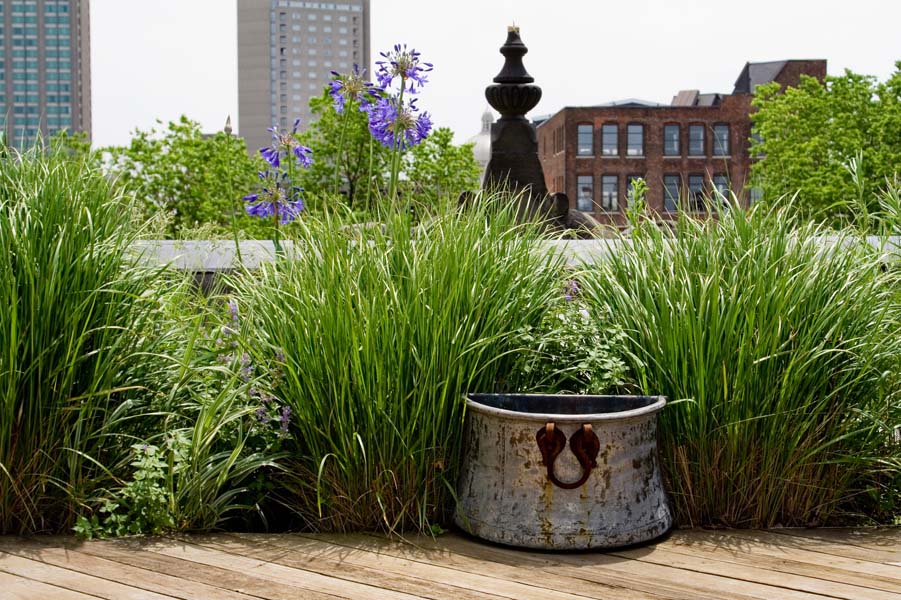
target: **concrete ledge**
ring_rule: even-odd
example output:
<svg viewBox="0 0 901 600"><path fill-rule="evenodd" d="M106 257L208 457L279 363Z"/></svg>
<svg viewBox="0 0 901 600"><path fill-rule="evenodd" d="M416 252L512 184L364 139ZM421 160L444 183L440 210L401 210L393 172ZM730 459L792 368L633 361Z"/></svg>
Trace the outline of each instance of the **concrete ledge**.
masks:
<svg viewBox="0 0 901 600"><path fill-rule="evenodd" d="M137 243L133 248L136 258L146 265L168 265L177 269L201 273L213 273L233 270L239 266L234 242L226 240L150 240ZM598 240L566 240L543 242L543 246L549 251L563 253L569 265L574 266L604 258L608 254L615 251L627 241L602 239ZM266 262L273 262L275 255L273 242L265 240L250 240L240 242L240 250L243 266L249 268L255 268ZM880 251L884 262L891 263L901 261L901 236L892 236L888 238L869 236L866 242ZM835 245L841 241L844 245L852 243L853 239L828 236L820 239L824 245ZM299 251L290 240L282 243L286 256L295 257Z"/></svg>

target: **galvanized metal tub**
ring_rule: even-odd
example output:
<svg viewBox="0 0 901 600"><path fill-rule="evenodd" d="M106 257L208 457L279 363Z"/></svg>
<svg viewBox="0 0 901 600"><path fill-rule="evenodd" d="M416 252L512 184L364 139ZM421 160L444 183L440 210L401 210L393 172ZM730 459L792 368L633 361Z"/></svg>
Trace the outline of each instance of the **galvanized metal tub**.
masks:
<svg viewBox="0 0 901 600"><path fill-rule="evenodd" d="M666 402L664 397L632 396L607 396L470 394L467 399L463 460L458 484L457 525L473 535L502 544L532 548L566 550L616 547L648 541L665 533L672 525L671 509L662 484L657 455L656 419Z"/></svg>

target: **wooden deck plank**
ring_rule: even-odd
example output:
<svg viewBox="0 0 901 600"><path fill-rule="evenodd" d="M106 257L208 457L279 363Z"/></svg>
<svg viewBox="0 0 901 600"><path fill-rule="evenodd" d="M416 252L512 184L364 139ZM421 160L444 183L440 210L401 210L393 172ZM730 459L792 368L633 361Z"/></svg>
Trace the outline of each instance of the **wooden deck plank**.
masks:
<svg viewBox="0 0 901 600"><path fill-rule="evenodd" d="M520 583L530 586L544 588L552 593L562 589L573 595L594 598L608 598L612 600L636 600L649 598L648 595L617 587L549 574L536 578L529 570L451 555L446 552L426 550L419 545L410 556L402 552L393 555L420 563L424 562L468 573L482 575L505 581ZM288 549L306 554L312 558L323 556L339 556L343 564L373 565L373 557L368 555L374 551L340 546L322 540L301 536L259 536L252 534L240 534L238 539L250 539L283 552ZM511 597L510 593L492 596L483 591L466 590L476 598ZM394 542L380 538L384 544L374 549L375 554L390 553L389 548ZM665 599L669 596L656 595L652 598ZM456 583L453 588L459 590L462 583Z"/></svg>
<svg viewBox="0 0 901 600"><path fill-rule="evenodd" d="M82 544L68 538L68 544L78 544L79 551L107 559L125 565L135 566L169 574L187 582L195 582L248 595L265 600L296 600L300 598L315 600L336 600L341 597L290 585L274 583L266 579L249 574L180 559L143 550L147 540L139 539L96 541Z"/></svg>
<svg viewBox="0 0 901 600"><path fill-rule="evenodd" d="M114 582L128 581L128 586L175 597L184 600L255 600L255 597L209 585L186 580L167 574L165 570L152 571L140 566L127 565L80 551L76 544L66 548L53 543L54 539L47 539L42 542L37 540L0 538L0 550L6 553L31 559ZM92 542L84 542L81 546L89 546Z"/></svg>
<svg viewBox="0 0 901 600"><path fill-rule="evenodd" d="M609 571L605 572L571 569L557 563L549 563L548 559L552 554L527 552L473 542L454 535L444 535L437 539L426 536L409 536L402 542L387 540L381 536L372 536L380 551L417 561L434 562L466 572L478 573L507 580L548 587L586 596L615 599L680 599L686 597L683 590L667 581L653 580L635 581L635 577L624 577ZM721 600L720 596L699 593L691 597L701 600ZM322 536L312 536L317 540Z"/></svg>
<svg viewBox="0 0 901 600"><path fill-rule="evenodd" d="M901 567L901 530L897 529L870 533L862 531L853 532L845 530L772 529L772 533L788 538L803 541L790 544L787 540L785 544L794 546L805 544L818 551L853 558L883 563L892 566Z"/></svg>
<svg viewBox="0 0 901 600"><path fill-rule="evenodd" d="M856 598L862 600L898 600L898 596L895 592L858 586L839 581L801 575L783 570L775 571L754 564L733 562L715 557L704 556L698 553L686 553L658 546L650 546L626 551L613 551L611 555L647 563L677 568L694 573L702 573L752 583L767 585L780 590L777 596L787 598L794 592L809 593L841 599L846 598Z"/></svg>
<svg viewBox="0 0 901 600"><path fill-rule="evenodd" d="M69 590L109 600L173 600L173 596L165 595L134 588L125 584L106 580L90 575L44 563L37 560L22 557L0 552L0 571L38 581Z"/></svg>
<svg viewBox="0 0 901 600"><path fill-rule="evenodd" d="M846 545L850 544L865 548L887 550L901 555L901 527L886 527L853 529L824 527L822 528L777 528L769 530L773 532Z"/></svg>
<svg viewBox="0 0 901 600"><path fill-rule="evenodd" d="M381 588L415 595L432 600L504 600L510 597L476 592L460 587L404 574L396 574L353 563L345 558L347 553L335 546L322 543L310 544L300 538L285 541L282 536L265 536L261 538L241 535L228 535L191 536L192 543L210 548L311 571L326 575L360 583L376 584Z"/></svg>
<svg viewBox="0 0 901 600"><path fill-rule="evenodd" d="M756 530L744 531L707 531L699 530L684 533L660 544L661 547L709 554L720 558L755 564L776 570L784 569L788 572L818 576L832 581L834 576L839 581L893 591L901 591L901 568L882 563L848 558L811 550L809 544L799 547L788 548L783 541L784 537L769 532Z"/></svg>
<svg viewBox="0 0 901 600"><path fill-rule="evenodd" d="M646 563L602 553L556 554L531 552L491 545L452 535L440 537L439 543L449 549L485 561L497 561L499 556L519 562L523 569L529 562L544 571L572 577L605 582L608 577L616 577L628 587L654 593L658 591L676 595L683 598L726 598L745 599L754 598L796 600L809 600L827 598L821 595L782 589L763 584L743 581L706 573L691 572L670 566ZM348 545L354 536L328 536L328 541L338 544ZM427 539L417 539L416 544L428 544ZM352 547L360 547L362 543L354 542Z"/></svg>
<svg viewBox="0 0 901 600"><path fill-rule="evenodd" d="M584 600L587 596L549 589L538 585L505 580L477 573L472 573L450 567L443 561L439 563L417 560L384 552L381 544L370 544L365 548L347 543L338 544L329 539L324 545L333 553L340 548L342 560L393 574L404 574L427 579L440 583L464 588L474 592L497 595L518 600ZM373 540L366 535L341 535L335 537L340 539ZM315 542L325 541L305 536L290 536L298 543L305 538ZM289 540L281 543L293 543Z"/></svg>
<svg viewBox="0 0 901 600"><path fill-rule="evenodd" d="M878 550L872 550L855 545L842 543L779 532L775 530L768 530L764 532L769 536L776 536L779 540L779 545L791 551L801 549L839 557L882 564L894 567L900 566L895 564L896 559L892 554L887 555Z"/></svg>
<svg viewBox="0 0 901 600"><path fill-rule="evenodd" d="M334 600L338 598L404 600L423 598L434 600L584 600L589 597L616 600L814 600L882 600L901 598L901 529L861 530L779 530L764 531L704 530L677 531L657 543L641 547L589 553L555 553L528 551L490 544L461 535L413 536L404 541L372 535L313 535L211 534L82 542L69 537L27 539L0 536L0 598L36 600L86 600L100 598L155 600Z"/></svg>
<svg viewBox="0 0 901 600"><path fill-rule="evenodd" d="M54 586L41 582L9 574L4 572L0 572L0 583L1 597L5 600L96 600L98 597Z"/></svg>
<svg viewBox="0 0 901 600"><path fill-rule="evenodd" d="M206 565L228 569L243 573L251 573L259 577L275 582L321 592L344 598L359 598L376 597L386 600L419 600L415 595L380 589L377 584L360 584L304 570L228 553L177 540L171 539L148 543L144 548L149 551Z"/></svg>

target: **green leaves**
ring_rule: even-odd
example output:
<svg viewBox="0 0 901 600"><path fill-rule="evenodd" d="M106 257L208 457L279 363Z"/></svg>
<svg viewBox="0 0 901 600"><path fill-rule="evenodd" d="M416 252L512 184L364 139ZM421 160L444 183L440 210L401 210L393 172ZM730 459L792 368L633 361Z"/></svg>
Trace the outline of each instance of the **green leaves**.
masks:
<svg viewBox="0 0 901 600"><path fill-rule="evenodd" d="M318 118L299 138L301 143L313 149L314 164L301 174L301 182L307 195L308 203L314 209L333 195L337 175L340 190L344 193L347 207L355 211L374 211L389 187L389 167L393 152L370 137L367 115L359 110L359 103L348 101L343 114L336 113L327 89L322 96L311 99L310 104ZM478 189L480 169L473 155L471 145L454 146L452 131L446 128L437 128L423 141L404 154L402 164L401 193L428 213L449 198L455 201L461 192Z"/></svg>
<svg viewBox="0 0 901 600"><path fill-rule="evenodd" d="M0 313L0 474L0 531L11 532L53 529L70 516L71 505L82 502L92 479L107 475L94 461L116 452L116 444L104 444L107 425L119 417L116 397L121 381L117 376L140 339L133 334L145 324L154 300L144 293L161 285L156 275L129 265L126 254L136 235L132 221L135 207L115 189L89 156L74 156L62 148L51 149L35 148L22 155L10 154L0 159L0 304L5 307Z"/></svg>
<svg viewBox="0 0 901 600"><path fill-rule="evenodd" d="M423 142L413 147L405 157L405 169L408 192L419 203L434 207L447 199L456 200L460 192L478 190L481 170L473 155L472 144L453 146L453 132L447 128L437 128Z"/></svg>
<svg viewBox="0 0 901 600"><path fill-rule="evenodd" d="M846 71L843 76L829 77L823 83L804 75L798 88L788 88L782 93L776 83L758 87L753 104L758 110L752 116L755 131L763 140L751 149L764 156L752 166L753 183L762 187L768 200L776 203L780 197L798 195L793 205L804 217L846 224L854 219L855 202L865 198L871 213L879 208L876 199L887 178L892 180L901 170L901 68L899 62L896 71L886 82L878 83L875 78ZM859 191L846 166L862 151L864 170L856 173L865 186Z"/></svg>
<svg viewBox="0 0 901 600"><path fill-rule="evenodd" d="M136 131L129 146L106 148L109 154L108 167L119 183L136 196L142 204L144 217L151 217L161 212L168 216L166 236L178 237L181 232L203 225L213 225L223 230L231 226L231 214L237 215L239 227L260 236L265 232L265 226L246 216L241 198L251 192L258 181L257 173L262 167L262 160L256 155L251 157L242 138L221 132L208 136L202 134L199 124L183 116L177 121L168 123L164 130Z"/></svg>

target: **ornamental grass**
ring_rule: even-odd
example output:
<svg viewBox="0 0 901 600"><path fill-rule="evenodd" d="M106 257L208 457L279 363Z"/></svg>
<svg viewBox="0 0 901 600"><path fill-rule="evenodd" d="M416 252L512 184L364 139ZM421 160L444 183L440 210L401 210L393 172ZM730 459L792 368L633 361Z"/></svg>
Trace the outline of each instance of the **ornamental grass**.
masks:
<svg viewBox="0 0 901 600"><path fill-rule="evenodd" d="M273 496L298 517L303 527L316 530L422 529L439 522L452 499L460 450L465 391L495 391L501 377L512 370L522 343L521 332L539 326L547 308L561 296L561 258L534 251L539 234L535 225L516 225L512 211L498 207L499 199L483 197L477 207L462 213L451 210L414 228L403 214L375 227L347 227L332 219L309 216L300 222L295 259L278 261L233 281L245 318L253 320L245 344L258 363L283 356L283 372L271 393L291 408L293 446Z"/></svg>
<svg viewBox="0 0 901 600"><path fill-rule="evenodd" d="M847 517L889 518L901 509L901 446L892 442L891 427L901 422L899 387L901 328L898 275L881 263L878 253L852 232L835 232L795 219L789 206L779 209L724 210L717 218L703 221L682 215L672 232L649 221L636 225L620 250L586 269L584 291L594 304L608 311L614 323L624 330L627 340L627 360L644 392L666 395L671 401L660 418L660 453L678 518L682 525L721 525L742 527L801 526L838 522Z"/></svg>
<svg viewBox="0 0 901 600"><path fill-rule="evenodd" d="M114 191L110 182L84 161L71 160L60 152L45 154L39 147L20 155L12 151L0 155L0 432L0 532L13 533L56 529L60 523L70 523L99 477L104 477L103 467L93 462L104 455L106 425L120 417L112 398L123 357L133 350L136 340L128 335L129 327L140 327L146 314L138 310L151 278L127 261L128 246L135 238L131 203Z"/></svg>

